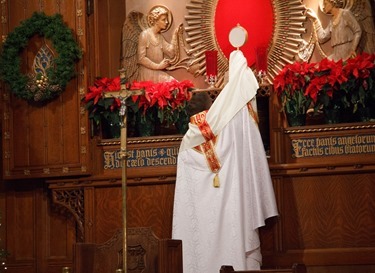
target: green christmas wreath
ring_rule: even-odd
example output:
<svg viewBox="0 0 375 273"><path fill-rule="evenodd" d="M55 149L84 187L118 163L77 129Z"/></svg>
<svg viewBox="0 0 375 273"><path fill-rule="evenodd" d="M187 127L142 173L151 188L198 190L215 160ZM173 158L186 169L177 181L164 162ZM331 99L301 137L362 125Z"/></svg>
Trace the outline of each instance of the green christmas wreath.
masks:
<svg viewBox="0 0 375 273"><path fill-rule="evenodd" d="M30 102L43 102L51 100L61 94L64 90L67 84L75 74L75 62L81 58L81 50L74 38L71 30L64 24L61 14L56 14L52 16L48 16L41 12L35 12L30 18L25 20L8 35L2 47L0 59L0 75L2 80L8 84L14 95ZM21 72L21 62L20 53L28 44L29 39L35 35L40 35L51 41L54 49L57 53L57 57L53 59L53 64L45 70L45 75L38 72L34 76L26 75Z"/></svg>

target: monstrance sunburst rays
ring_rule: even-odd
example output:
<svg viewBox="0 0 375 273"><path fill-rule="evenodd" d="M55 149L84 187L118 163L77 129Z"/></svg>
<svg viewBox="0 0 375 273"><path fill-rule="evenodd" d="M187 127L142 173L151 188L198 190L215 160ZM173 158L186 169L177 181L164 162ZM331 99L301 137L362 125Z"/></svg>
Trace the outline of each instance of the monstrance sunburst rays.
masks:
<svg viewBox="0 0 375 273"><path fill-rule="evenodd" d="M293 62L298 54L300 46L303 40L301 35L307 31L304 25L306 18L305 14L306 8L300 0L291 1L279 0L273 0L272 2L274 13L274 22L272 40L269 45L268 56L268 76L271 81L285 65ZM199 68L195 74L197 76L205 74L205 50L218 50L218 76L217 87L222 87L224 82L224 75L228 68L228 61L217 42L215 32L215 13L218 0L191 0L187 7L188 14L185 17L187 25L185 29L187 35L186 42L190 45L193 56L193 64L198 64Z"/></svg>

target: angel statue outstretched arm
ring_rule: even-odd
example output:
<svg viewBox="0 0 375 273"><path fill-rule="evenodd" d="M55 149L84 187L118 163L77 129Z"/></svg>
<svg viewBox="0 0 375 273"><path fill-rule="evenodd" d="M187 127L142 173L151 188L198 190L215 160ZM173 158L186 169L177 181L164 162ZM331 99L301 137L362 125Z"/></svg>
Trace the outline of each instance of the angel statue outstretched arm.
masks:
<svg viewBox="0 0 375 273"><path fill-rule="evenodd" d="M308 17L312 19L319 43L323 43L330 39L331 42L332 54L327 57L336 61L341 59L345 60L355 55L361 38L362 32L361 27L355 17L349 9L344 8L344 4L343 0L324 0L321 3L321 10L325 13L331 15L332 17L327 27L323 28L319 20L316 15L312 10L308 10L306 14Z"/></svg>
<svg viewBox="0 0 375 273"><path fill-rule="evenodd" d="M185 56L189 55L184 43L183 34L184 29L182 23L174 30L170 43L161 34L169 29L172 19L172 15L166 7L159 5L152 8L147 15L134 11L130 12L123 26L122 41L121 67L125 69L129 81L145 81L162 82L171 80L174 78L166 72L168 71L183 68L189 70L190 57Z"/></svg>

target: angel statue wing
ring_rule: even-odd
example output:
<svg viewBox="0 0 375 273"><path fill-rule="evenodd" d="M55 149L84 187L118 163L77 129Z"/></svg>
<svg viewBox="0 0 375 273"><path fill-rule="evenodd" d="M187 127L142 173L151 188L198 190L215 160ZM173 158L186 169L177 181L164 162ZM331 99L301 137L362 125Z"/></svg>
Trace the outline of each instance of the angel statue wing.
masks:
<svg viewBox="0 0 375 273"><path fill-rule="evenodd" d="M125 69L125 73L128 81L131 82L137 79L138 75L138 58L137 53L139 36L142 31L148 27L147 22L147 18L140 12L135 11L131 11L128 15L123 25L122 31L121 46L121 53L120 66Z"/></svg>
<svg viewBox="0 0 375 273"><path fill-rule="evenodd" d="M128 14L128 15L123 25L122 31L121 48L121 57L120 62L121 68L124 68L127 79L127 81L131 82L138 79L139 69L138 56L137 52L138 48L138 40L141 32L149 27L147 23L147 16L142 14L141 12L133 11ZM183 68L193 74L194 74L196 68L193 62L193 58L190 51L187 47L184 36L184 28L181 23L174 31L171 43L175 49L175 55L170 61L169 59L170 66L165 69L170 71Z"/></svg>
<svg viewBox="0 0 375 273"><path fill-rule="evenodd" d="M359 52L375 53L375 35L374 16L373 12L375 3L371 3L371 0L347 0L345 8L349 8L361 26L362 30L362 34L361 39L359 45Z"/></svg>

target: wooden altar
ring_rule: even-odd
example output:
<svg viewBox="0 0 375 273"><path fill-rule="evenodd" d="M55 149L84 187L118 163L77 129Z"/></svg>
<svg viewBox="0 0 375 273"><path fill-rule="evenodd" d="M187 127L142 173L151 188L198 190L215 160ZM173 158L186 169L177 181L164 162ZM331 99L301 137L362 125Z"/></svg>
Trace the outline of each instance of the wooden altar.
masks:
<svg viewBox="0 0 375 273"><path fill-rule="evenodd" d="M86 113L80 104L80 100L96 76L103 75L110 77L118 75L121 27L126 17L126 1L103 0L83 1L2 1L3 21L2 33L4 37L33 12L43 10L50 14L57 12L63 15L65 21L74 32L84 52L84 57L77 65L77 77L71 81L60 98L45 107L32 107L10 95L8 90L2 83L1 126L2 133L3 175L0 209L2 218L1 240L11 254L6 261L9 273L31 273L60 272L64 266L73 267L73 245L78 242L105 243L121 226L121 170L118 165L117 152L120 140L105 140L91 136ZM375 248L375 196L375 156L373 152L360 153L359 149L353 148L345 152L345 147L332 144L362 137L372 137L375 133L375 122L289 128L285 123L276 100L271 96L269 101L262 101L259 110L269 112L269 125L261 123L265 133L264 140L268 139L269 163L281 217L270 222L260 231L264 267L284 266L289 268L294 261L306 263L309 272L346 273L375 272ZM171 157L165 157L157 163L155 158L148 161L134 157L130 163L128 182L129 226L151 226L158 238L170 238L175 176L174 153L178 148L181 136L172 135L147 139L129 139L129 149L136 155L137 148L144 151L144 155L167 150ZM302 151L298 143L310 145L319 141L332 150L326 155L319 155L312 147ZM32 39L30 49L23 54L29 65L37 47L38 39ZM367 144L358 147L367 148L371 145ZM341 148L346 154L339 154Z"/></svg>
<svg viewBox="0 0 375 273"><path fill-rule="evenodd" d="M375 122L328 125L314 125L299 127L288 127L278 109L277 99L270 92L271 96L269 100L269 164L280 214L279 218L270 220L260 231L264 267L288 267L295 262L304 263L313 272L322 268L329 268L330 272L356 272L346 268L350 265L357 269L374 268L375 242L372 235L375 231L375 218L373 212L375 205ZM156 235L161 238L170 238L177 156L181 135L173 135L144 138L130 138L128 142L128 227L151 226ZM115 230L121 227L121 180L119 160L119 140L96 140L97 151L94 157L98 173L92 176L75 179L49 180L48 185L52 192L54 202L67 208L77 220L81 242L102 242L108 239ZM73 206L72 193L78 191L81 207Z"/></svg>

